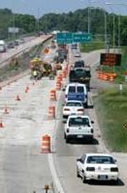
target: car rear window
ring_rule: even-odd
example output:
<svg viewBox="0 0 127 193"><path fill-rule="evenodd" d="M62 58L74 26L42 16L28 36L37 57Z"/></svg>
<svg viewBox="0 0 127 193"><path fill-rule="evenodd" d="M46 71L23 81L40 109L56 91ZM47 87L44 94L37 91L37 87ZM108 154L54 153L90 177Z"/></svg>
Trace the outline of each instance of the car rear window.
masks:
<svg viewBox="0 0 127 193"><path fill-rule="evenodd" d="M72 106L81 107L83 105L81 103L75 102L69 102L65 105L68 106Z"/></svg>
<svg viewBox="0 0 127 193"><path fill-rule="evenodd" d="M77 92L80 93L84 93L84 87L82 86L78 86L77 88Z"/></svg>
<svg viewBox="0 0 127 193"><path fill-rule="evenodd" d="M89 156L87 159L87 163L91 163L92 165L92 163L101 164L114 164L115 163L113 158L109 156Z"/></svg>
<svg viewBox="0 0 127 193"><path fill-rule="evenodd" d="M76 90L75 86L70 86L68 91L71 93L75 93L76 91Z"/></svg>
<svg viewBox="0 0 127 193"><path fill-rule="evenodd" d="M89 126L89 119L87 118L77 117L75 118L70 118L69 125L69 126L76 125L81 125L85 126L85 125Z"/></svg>

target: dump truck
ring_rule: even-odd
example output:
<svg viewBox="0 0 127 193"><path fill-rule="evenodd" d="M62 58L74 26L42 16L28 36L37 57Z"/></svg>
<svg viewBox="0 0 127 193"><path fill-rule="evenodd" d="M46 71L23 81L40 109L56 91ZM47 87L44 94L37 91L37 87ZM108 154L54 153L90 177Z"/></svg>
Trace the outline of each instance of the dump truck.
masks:
<svg viewBox="0 0 127 193"><path fill-rule="evenodd" d="M79 68L72 68L74 69L70 70L69 76L69 80L70 84L72 82L76 82L81 83L86 85L88 91L90 91L90 85L91 75L91 71L89 66L86 66L82 68L80 67L81 68L77 67Z"/></svg>
<svg viewBox="0 0 127 193"><path fill-rule="evenodd" d="M35 58L30 61L31 76L31 78L41 79L43 76L49 76L50 74L51 72L52 74L52 67L48 62L42 61L42 59L38 57Z"/></svg>

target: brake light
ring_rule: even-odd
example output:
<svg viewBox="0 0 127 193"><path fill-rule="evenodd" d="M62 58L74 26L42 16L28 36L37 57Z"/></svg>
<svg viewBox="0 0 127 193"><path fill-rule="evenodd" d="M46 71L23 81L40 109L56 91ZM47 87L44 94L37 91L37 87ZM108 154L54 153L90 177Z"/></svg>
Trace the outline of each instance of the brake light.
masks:
<svg viewBox="0 0 127 193"><path fill-rule="evenodd" d="M80 112L84 112L84 109L79 109L76 111Z"/></svg>
<svg viewBox="0 0 127 193"><path fill-rule="evenodd" d="M93 167L88 167L87 166L86 171L95 171L95 168Z"/></svg>
<svg viewBox="0 0 127 193"><path fill-rule="evenodd" d="M70 109L66 108L65 107L64 111L70 111Z"/></svg>
<svg viewBox="0 0 127 193"><path fill-rule="evenodd" d="M118 168L116 167L110 169L112 173L113 172L118 172Z"/></svg>

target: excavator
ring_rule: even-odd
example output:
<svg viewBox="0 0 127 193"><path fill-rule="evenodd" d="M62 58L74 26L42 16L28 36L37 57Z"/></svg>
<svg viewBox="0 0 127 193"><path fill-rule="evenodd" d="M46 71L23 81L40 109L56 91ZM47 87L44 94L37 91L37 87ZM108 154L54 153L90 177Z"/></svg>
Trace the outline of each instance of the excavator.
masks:
<svg viewBox="0 0 127 193"><path fill-rule="evenodd" d="M50 64L47 62L42 61L42 59L38 57L33 58L30 62L31 76L32 79L36 79L39 80L43 77L45 76L49 76L52 72L52 68L51 64Z"/></svg>

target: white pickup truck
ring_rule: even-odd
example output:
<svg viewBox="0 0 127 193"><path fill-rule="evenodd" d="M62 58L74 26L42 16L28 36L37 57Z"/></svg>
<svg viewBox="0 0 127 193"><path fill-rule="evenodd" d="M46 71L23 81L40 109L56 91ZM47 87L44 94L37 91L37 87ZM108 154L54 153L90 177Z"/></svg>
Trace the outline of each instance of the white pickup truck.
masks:
<svg viewBox="0 0 127 193"><path fill-rule="evenodd" d="M66 141L66 143L68 143L70 139L83 139L92 141L93 139L93 127L92 125L94 122L90 120L90 117L85 115L70 115L67 120L67 123L65 124L64 137Z"/></svg>

